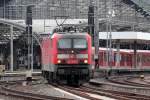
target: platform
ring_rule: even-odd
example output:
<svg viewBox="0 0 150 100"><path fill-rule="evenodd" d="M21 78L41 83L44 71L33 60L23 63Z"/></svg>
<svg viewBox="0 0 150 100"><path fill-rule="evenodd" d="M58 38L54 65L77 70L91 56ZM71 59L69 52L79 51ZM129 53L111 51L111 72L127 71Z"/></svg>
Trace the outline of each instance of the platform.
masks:
<svg viewBox="0 0 150 100"><path fill-rule="evenodd" d="M14 72L9 71L5 71L5 75L26 75L26 71L28 70L23 70L25 71L12 71ZM32 73L32 75L41 75L41 70L34 70Z"/></svg>

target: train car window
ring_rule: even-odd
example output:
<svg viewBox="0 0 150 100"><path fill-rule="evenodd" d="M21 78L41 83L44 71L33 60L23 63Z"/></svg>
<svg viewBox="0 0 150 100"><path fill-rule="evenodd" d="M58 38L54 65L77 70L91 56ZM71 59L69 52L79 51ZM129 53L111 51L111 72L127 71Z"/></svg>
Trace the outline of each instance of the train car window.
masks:
<svg viewBox="0 0 150 100"><path fill-rule="evenodd" d="M60 39L58 42L58 48L61 49L66 49L71 48L71 39Z"/></svg>
<svg viewBox="0 0 150 100"><path fill-rule="evenodd" d="M119 60L118 54L116 52L114 58L116 62Z"/></svg>
<svg viewBox="0 0 150 100"><path fill-rule="evenodd" d="M87 47L87 43L86 39L73 39L73 47L77 49L86 49Z"/></svg>
<svg viewBox="0 0 150 100"><path fill-rule="evenodd" d="M145 57L145 62L148 62L147 58L147 54Z"/></svg>
<svg viewBox="0 0 150 100"><path fill-rule="evenodd" d="M147 58L147 62L150 62L150 57L148 55Z"/></svg>
<svg viewBox="0 0 150 100"><path fill-rule="evenodd" d="M107 61L107 54L108 53L104 52L104 61Z"/></svg>
<svg viewBox="0 0 150 100"><path fill-rule="evenodd" d="M103 52L99 52L98 54L99 58L99 61L103 61Z"/></svg>
<svg viewBox="0 0 150 100"><path fill-rule="evenodd" d="M143 58L144 62L148 62L147 61L146 55L143 55L146 57Z"/></svg>
<svg viewBox="0 0 150 100"><path fill-rule="evenodd" d="M121 59L120 60L122 63L124 60L124 55L122 53L120 56Z"/></svg>
<svg viewBox="0 0 150 100"><path fill-rule="evenodd" d="M137 55L137 62L140 62L140 55Z"/></svg>
<svg viewBox="0 0 150 100"><path fill-rule="evenodd" d="M145 60L146 63L147 61L147 57L146 55L144 60Z"/></svg>
<svg viewBox="0 0 150 100"><path fill-rule="evenodd" d="M146 62L145 55L143 55L142 60L142 62L146 63L144 62Z"/></svg>

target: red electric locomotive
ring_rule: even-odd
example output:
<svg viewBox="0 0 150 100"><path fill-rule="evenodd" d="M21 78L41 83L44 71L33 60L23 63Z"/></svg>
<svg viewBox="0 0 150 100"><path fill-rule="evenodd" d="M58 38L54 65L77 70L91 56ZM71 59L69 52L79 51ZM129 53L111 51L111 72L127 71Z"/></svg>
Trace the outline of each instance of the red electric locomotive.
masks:
<svg viewBox="0 0 150 100"><path fill-rule="evenodd" d="M48 39L43 40L42 45L42 68L42 73L45 78L50 82L54 80L55 81L63 83L79 85L83 84L84 82L88 82L90 78L91 74L92 58L92 50L91 37L89 34L85 33L54 33L51 38L46 38Z"/></svg>

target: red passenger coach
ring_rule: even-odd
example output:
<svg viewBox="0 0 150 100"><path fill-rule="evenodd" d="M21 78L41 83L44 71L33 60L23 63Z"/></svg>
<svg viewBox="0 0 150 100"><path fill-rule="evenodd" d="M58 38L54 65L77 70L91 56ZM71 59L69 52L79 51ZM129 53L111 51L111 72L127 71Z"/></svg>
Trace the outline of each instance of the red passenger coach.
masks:
<svg viewBox="0 0 150 100"><path fill-rule="evenodd" d="M112 52L111 64L112 68L131 68L132 64L132 59L133 61L132 56L132 52L129 51L131 50L123 50L121 49L119 53L119 58L117 58L117 51L113 49ZM110 66L110 62L108 65L107 63L107 53L108 53L110 52L105 49L107 48L99 48L99 54L100 58L99 59L99 63L100 67L105 68L109 67ZM120 59L118 64L117 59Z"/></svg>
<svg viewBox="0 0 150 100"><path fill-rule="evenodd" d="M78 85L89 81L91 74L92 53L92 51L91 37L89 34L85 33L54 33L52 37L47 39L43 40L42 45L42 64L43 62L42 72L45 78L50 82L54 80L59 82L71 84L76 84Z"/></svg>
<svg viewBox="0 0 150 100"><path fill-rule="evenodd" d="M134 63L134 51L130 49L120 49L119 56L117 59L117 52L116 49L112 49L112 57L111 68L116 69L130 69L135 68ZM148 50L137 50L137 52L136 57L137 55L136 61L137 59L136 64L136 68L139 69L149 69L150 67L150 51ZM102 68L110 68L110 64L111 63L107 64L107 53L108 53L106 48L99 48L99 67ZM117 60L118 58L119 60L119 64ZM94 49L93 50L94 52Z"/></svg>

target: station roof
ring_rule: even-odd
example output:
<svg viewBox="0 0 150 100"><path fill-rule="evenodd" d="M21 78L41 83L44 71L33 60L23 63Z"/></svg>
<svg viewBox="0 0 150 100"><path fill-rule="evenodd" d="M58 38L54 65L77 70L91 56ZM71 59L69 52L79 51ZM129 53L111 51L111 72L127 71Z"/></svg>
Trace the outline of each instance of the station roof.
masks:
<svg viewBox="0 0 150 100"><path fill-rule="evenodd" d="M120 40L120 42L125 42L134 43L132 42L137 41L137 43L144 43L142 42L146 43L149 42L150 44L150 33L142 32L133 32L129 31L131 32L125 31L127 32L111 32L112 39L113 41L116 40ZM99 39L106 40L108 36L109 39L109 36L110 32L99 32Z"/></svg>
<svg viewBox="0 0 150 100"><path fill-rule="evenodd" d="M22 26L9 20L1 19L0 17L0 44L4 44L9 42L10 40L10 35L11 37L10 32L11 34L10 29L10 25L14 26L13 27L13 39L18 39L25 30L25 27Z"/></svg>
<svg viewBox="0 0 150 100"><path fill-rule="evenodd" d="M23 33L25 33L26 28L25 24L19 23L17 19L17 21L5 19L1 19L0 17L0 44L4 44L9 42L11 37L10 36L10 32L11 34L10 29L10 25L14 26L13 27L13 39L19 39L22 35L23 37ZM41 38L39 35L34 32L34 29L33 32L33 37L39 42L40 42L40 38ZM24 36L25 38L27 37L25 36Z"/></svg>

